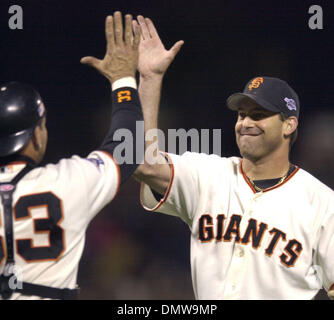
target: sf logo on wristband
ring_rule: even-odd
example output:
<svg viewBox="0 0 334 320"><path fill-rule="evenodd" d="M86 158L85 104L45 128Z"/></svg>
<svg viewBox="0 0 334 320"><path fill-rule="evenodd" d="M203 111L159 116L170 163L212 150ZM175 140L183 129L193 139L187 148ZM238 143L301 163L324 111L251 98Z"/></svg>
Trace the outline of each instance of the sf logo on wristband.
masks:
<svg viewBox="0 0 334 320"><path fill-rule="evenodd" d="M131 101L131 92L128 90L122 90L124 91L119 91L117 94L118 100L117 98L118 103L122 103L124 101Z"/></svg>

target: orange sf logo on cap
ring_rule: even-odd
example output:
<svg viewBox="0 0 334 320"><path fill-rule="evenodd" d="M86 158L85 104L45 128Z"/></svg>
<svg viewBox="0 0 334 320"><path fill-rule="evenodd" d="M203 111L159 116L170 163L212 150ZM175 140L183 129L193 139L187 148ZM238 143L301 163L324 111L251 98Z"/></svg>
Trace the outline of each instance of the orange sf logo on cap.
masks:
<svg viewBox="0 0 334 320"><path fill-rule="evenodd" d="M250 91L254 88L258 88L263 82L263 78L261 77L257 77L256 79L255 77L249 85L248 88Z"/></svg>

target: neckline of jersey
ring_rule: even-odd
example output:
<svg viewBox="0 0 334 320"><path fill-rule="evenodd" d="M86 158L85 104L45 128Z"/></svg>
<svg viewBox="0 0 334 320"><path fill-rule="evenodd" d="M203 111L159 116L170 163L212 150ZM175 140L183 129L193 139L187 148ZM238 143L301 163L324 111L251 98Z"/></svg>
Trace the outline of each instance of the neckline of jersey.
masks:
<svg viewBox="0 0 334 320"><path fill-rule="evenodd" d="M10 173L13 173L19 169L19 171L23 170L18 168L17 167L29 165L35 167L37 166L36 162L31 158L27 156L23 155L19 155L14 157L7 162L5 161L0 161L0 174L6 173L1 171L4 171L6 167L7 167L11 168L12 172Z"/></svg>
<svg viewBox="0 0 334 320"><path fill-rule="evenodd" d="M249 180L242 167L242 160L241 158L240 165L240 170L245 181L251 189L252 190L254 194L263 192L261 193L267 192L273 190L282 186L286 183L296 174L299 169L300 168L296 165L294 165L295 167L294 171L280 184L264 189L260 192L257 192L256 190Z"/></svg>

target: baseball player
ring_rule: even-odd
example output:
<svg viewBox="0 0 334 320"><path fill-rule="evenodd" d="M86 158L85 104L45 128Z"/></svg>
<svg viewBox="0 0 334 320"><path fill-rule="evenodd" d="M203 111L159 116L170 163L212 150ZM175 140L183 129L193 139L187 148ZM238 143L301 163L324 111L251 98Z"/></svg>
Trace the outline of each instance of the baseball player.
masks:
<svg viewBox="0 0 334 320"><path fill-rule="evenodd" d="M119 11L106 19L106 30L107 49L103 60L90 57L83 58L81 62L93 66L110 81L112 88L112 120L109 132L100 148L92 152L85 159L75 155L69 159L62 159L56 164L49 164L43 167L37 166L43 158L47 143L46 110L40 95L30 86L15 82L5 84L0 87L0 193L1 199L0 214L0 299L75 299L77 295L77 280L78 266L84 247L86 230L89 223L96 214L115 197L119 188L136 169L136 164L117 164L113 158L113 151L120 141L114 141L113 136L118 128L126 128L134 134L137 120L142 120L142 114L136 86L135 76L138 60L139 29L132 30L132 15L125 15L125 25L123 37L122 15Z"/></svg>
<svg viewBox="0 0 334 320"><path fill-rule="evenodd" d="M285 81L275 78L260 76L250 80L242 92L231 95L227 100L227 106L236 112L235 134L241 157L224 158L219 156L187 152L182 155L160 153L159 163L145 157L145 164L140 166L135 175L137 180L142 181L141 203L147 211L159 212L180 217L191 229L191 267L193 286L196 299L313 299L323 285L330 297L334 298L334 192L310 174L289 161L290 148L296 137L300 107L300 103L296 93ZM161 82L173 55L165 50L151 21L138 16L138 23L141 28L143 36L140 46L139 70L141 74L139 92L141 98L146 130L157 128L157 119ZM147 150L153 146L157 152L157 141L147 142Z"/></svg>

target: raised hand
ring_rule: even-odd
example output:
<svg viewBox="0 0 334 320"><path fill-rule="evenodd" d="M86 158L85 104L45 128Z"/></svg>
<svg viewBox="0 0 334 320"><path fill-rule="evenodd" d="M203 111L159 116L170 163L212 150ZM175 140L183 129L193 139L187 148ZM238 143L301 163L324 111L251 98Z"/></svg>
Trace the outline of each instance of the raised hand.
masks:
<svg viewBox="0 0 334 320"><path fill-rule="evenodd" d="M132 22L134 31L140 26L141 34L141 39L139 47L139 55L138 70L142 78L150 77L155 75L159 75L163 76L169 66L182 46L184 42L183 40L176 42L170 50L166 50L161 40L153 23L149 18L145 18L142 16L138 16L137 19Z"/></svg>
<svg viewBox="0 0 334 320"><path fill-rule="evenodd" d="M125 28L123 33L122 14L118 10L113 16L107 16L105 26L106 43L107 41L106 54L102 60L90 56L81 58L81 63L92 66L108 79L111 83L123 77L130 76L135 77L138 64L138 48L140 41L140 30L139 26L132 28L132 16L129 14L125 15Z"/></svg>

